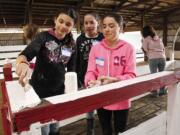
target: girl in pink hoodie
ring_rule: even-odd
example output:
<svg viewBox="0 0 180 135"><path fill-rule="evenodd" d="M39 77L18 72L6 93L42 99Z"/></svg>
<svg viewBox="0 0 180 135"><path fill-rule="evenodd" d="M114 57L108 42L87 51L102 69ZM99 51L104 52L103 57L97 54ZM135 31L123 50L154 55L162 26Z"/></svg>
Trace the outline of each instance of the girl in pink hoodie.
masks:
<svg viewBox="0 0 180 135"><path fill-rule="evenodd" d="M157 35L153 27L148 25L144 27L143 28L141 32L141 33L143 37L142 42L142 47L146 55L147 55L149 64L150 72L153 73L164 71L166 62L165 56L165 52L164 45L162 41ZM161 88L159 92L155 90L155 91L152 92L153 97L158 97L160 94L160 96L166 94L166 91L163 86L163 88Z"/></svg>
<svg viewBox="0 0 180 135"><path fill-rule="evenodd" d="M136 69L135 50L132 45L131 45L125 41L124 41L119 38L120 34L120 33L123 29L123 18L120 16L116 14L109 14L104 17L102 27L102 31L105 39L93 46L90 52L88 64L88 68L85 77L85 85L93 87L92 86L96 85L100 82L102 85L115 82L133 78L136 76L136 72L135 74ZM103 133L103 135L112 135L112 127L111 123L112 115L114 115L114 126L115 130L114 130L116 135L120 132L121 132L125 131L127 121L128 111L130 106L130 102L129 100L125 100L117 103L106 106L103 107L97 110L97 113L99 118Z"/></svg>

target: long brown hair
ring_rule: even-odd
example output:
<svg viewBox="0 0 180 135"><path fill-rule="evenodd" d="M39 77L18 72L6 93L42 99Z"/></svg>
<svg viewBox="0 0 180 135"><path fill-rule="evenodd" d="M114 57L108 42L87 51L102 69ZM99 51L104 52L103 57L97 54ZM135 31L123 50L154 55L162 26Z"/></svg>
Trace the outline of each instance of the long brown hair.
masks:
<svg viewBox="0 0 180 135"><path fill-rule="evenodd" d="M39 27L35 24L28 24L24 26L23 29L24 33L24 37L27 39L33 40L36 35L39 31Z"/></svg>
<svg viewBox="0 0 180 135"><path fill-rule="evenodd" d="M145 25L147 26L144 26L141 32L142 36L145 38L149 36L151 36L153 38L156 34L156 33L155 29L151 26L149 25Z"/></svg>
<svg viewBox="0 0 180 135"><path fill-rule="evenodd" d="M73 19L74 23L75 24L77 20L77 14L75 10L71 8L67 9L69 10L60 11L59 10L55 16L56 19L61 13L62 15L62 13L67 15L71 17ZM75 46L75 42L73 38L73 34L71 32L65 36L64 40L63 40L65 45L69 47L74 48Z"/></svg>
<svg viewBox="0 0 180 135"><path fill-rule="evenodd" d="M67 9L69 10L60 10L56 13L55 18L55 19L61 14L65 14L72 18L74 22L75 25L77 21L77 14L75 10L71 8Z"/></svg>

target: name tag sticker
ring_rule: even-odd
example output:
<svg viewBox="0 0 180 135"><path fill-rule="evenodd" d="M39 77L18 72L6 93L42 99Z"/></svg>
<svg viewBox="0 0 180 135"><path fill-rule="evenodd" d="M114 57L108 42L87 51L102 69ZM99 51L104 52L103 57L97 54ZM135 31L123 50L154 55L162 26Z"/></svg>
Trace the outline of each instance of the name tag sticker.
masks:
<svg viewBox="0 0 180 135"><path fill-rule="evenodd" d="M104 58L96 58L96 64L102 66L104 66Z"/></svg>
<svg viewBox="0 0 180 135"><path fill-rule="evenodd" d="M63 48L62 48L61 52L63 56L65 56L70 57L71 55L71 51L69 49Z"/></svg>

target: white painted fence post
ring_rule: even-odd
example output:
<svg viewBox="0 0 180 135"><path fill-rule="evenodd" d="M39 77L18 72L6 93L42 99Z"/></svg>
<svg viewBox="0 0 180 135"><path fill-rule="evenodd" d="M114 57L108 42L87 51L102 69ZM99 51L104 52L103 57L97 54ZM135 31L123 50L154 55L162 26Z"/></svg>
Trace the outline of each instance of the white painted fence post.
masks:
<svg viewBox="0 0 180 135"><path fill-rule="evenodd" d="M170 86L169 87L168 96L167 113L167 135L180 135L180 83Z"/></svg>

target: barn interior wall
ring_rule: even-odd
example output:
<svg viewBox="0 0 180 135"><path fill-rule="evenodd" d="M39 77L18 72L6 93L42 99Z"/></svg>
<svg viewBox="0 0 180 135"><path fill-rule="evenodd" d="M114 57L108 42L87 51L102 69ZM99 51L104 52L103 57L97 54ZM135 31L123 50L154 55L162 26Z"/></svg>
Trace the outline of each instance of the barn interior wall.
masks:
<svg viewBox="0 0 180 135"><path fill-rule="evenodd" d="M0 33L0 46L7 45L23 45L24 43L23 33Z"/></svg>

